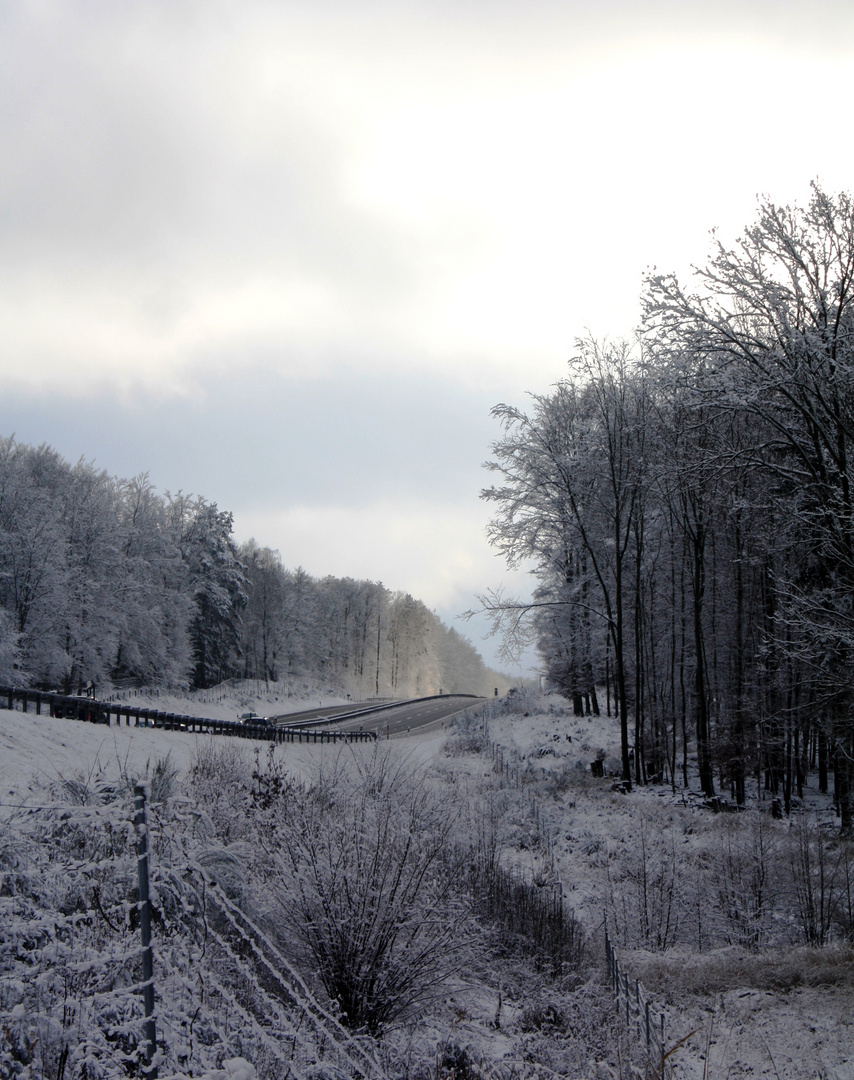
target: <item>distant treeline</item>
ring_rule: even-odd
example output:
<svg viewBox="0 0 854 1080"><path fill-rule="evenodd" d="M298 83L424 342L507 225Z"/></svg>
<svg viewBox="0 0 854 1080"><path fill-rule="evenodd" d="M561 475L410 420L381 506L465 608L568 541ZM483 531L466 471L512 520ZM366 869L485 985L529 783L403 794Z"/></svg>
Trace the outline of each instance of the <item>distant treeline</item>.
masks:
<svg viewBox="0 0 854 1080"><path fill-rule="evenodd" d="M360 695L453 692L491 693L497 679L468 640L445 625L421 601L373 582L329 577L318 579L284 566L278 553L251 541L238 548L232 537L233 515L201 497L157 493L146 474L130 480L117 479L83 460L72 466L49 446L34 448L0 436L0 682L74 691L85 686L152 685L207 687L232 676L280 682L297 677L323 681L337 690Z"/></svg>

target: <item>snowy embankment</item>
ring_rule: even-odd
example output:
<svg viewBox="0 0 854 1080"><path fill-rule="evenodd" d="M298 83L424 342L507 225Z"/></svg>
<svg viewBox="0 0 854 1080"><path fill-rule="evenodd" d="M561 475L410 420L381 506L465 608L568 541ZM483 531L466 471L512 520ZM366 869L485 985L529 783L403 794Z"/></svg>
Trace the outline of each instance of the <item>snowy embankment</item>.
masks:
<svg viewBox="0 0 854 1080"><path fill-rule="evenodd" d="M692 793L661 786L637 787L629 796L612 790L613 779L593 780L589 764L599 756L618 771L619 731L616 719L574 717L566 704L554 699L543 708L534 701L497 709L485 726L489 744L503 748L503 759L527 789L538 789L541 827L549 833L551 853L567 902L601 948L601 927L606 915L624 967L640 980L668 1015L668 1046L696 1031L674 1057L677 1075L695 1080L750 1077L854 1079L854 949L846 942L842 916L824 948L804 946L809 924L809 887L828 883L833 873L839 905L854 898L841 877L854 866L827 799L807 785L803 812L783 821L772 820L769 796L755 783L748 792L749 805L742 814L715 814L703 807L695 777ZM537 874L539 855L524 844L516 857ZM824 852L824 864L805 872L805 852Z"/></svg>
<svg viewBox="0 0 854 1080"><path fill-rule="evenodd" d="M143 780L159 761L168 757L173 768L184 774L194 757L199 743L212 737L150 728L106 726L0 709L0 804L25 802L41 789L61 780L83 777L110 781L123 776ZM234 721L240 713L251 709L260 714L293 712L319 705L340 705L343 699L315 693L281 698L258 687L254 692L247 686L238 690L215 689L186 697L162 692L140 692L126 698L128 704L212 719Z"/></svg>
<svg viewBox="0 0 854 1080"><path fill-rule="evenodd" d="M214 736L147 728L92 724L0 708L0 811L43 796L45 788L61 780L78 779L113 781L121 777L143 780L150 775L158 761L167 759L175 771L184 774L194 759L200 744L207 744ZM185 697L164 692L134 692L132 696L123 695L121 700L131 705L232 722L249 709L260 715L279 715L319 707L347 704L346 699L306 687L289 694L266 690L263 685L249 682L234 688L216 688ZM278 746L275 752L297 767L317 756L314 748L299 744ZM241 743L242 751L250 760L255 749L262 744ZM435 734L411 741L418 744L440 744ZM263 744L266 755L269 744Z"/></svg>
<svg viewBox="0 0 854 1080"><path fill-rule="evenodd" d="M545 878L548 867L541 836L548 833L547 857L560 876L564 896L586 929L594 962L601 948L600 930L605 912L624 963L668 1013L668 1046L696 1031L674 1058L677 1074L688 1080L752 1077L854 1079L854 961L850 947L803 948L796 896L802 821L774 822L754 787L752 806L742 815L715 815L699 807L699 800L656 786L624 795L611 791L611 781L591 778L590 761L615 758L619 737L615 720L577 717L558 698L489 705L485 722L475 719L446 745L442 735L401 741L398 749L435 762L445 782L466 790L485 807L498 791L503 858L535 878ZM117 728L0 710L0 802L5 808L44 799L46 789L63 780L110 781L120 777L144 778L167 756L174 769L184 773L210 737L151 729ZM496 1061L511 1051L526 1003L505 985L502 1031L490 1027L496 1003L490 993L465 992L456 1031L477 1058ZM260 713L286 712L285 705L243 692L210 693L205 701L152 697L152 707L230 720L248 707ZM738 905L751 900L751 872L764 871L767 903L758 949L739 944ZM273 753L298 773L329 747L277 746ZM619 1063L591 1056L589 1075L615 1074ZM336 701L314 697L289 702L292 711ZM507 776L494 773L490 749L500 748ZM555 1007L569 1015L570 1003L555 995ZM238 748L251 760L251 743Z"/></svg>

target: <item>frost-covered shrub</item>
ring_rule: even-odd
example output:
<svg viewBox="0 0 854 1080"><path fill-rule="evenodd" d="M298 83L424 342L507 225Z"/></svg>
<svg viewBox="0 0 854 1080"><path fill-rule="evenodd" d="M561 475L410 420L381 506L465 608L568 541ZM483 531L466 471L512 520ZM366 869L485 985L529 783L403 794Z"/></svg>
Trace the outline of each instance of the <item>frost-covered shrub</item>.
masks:
<svg viewBox="0 0 854 1080"><path fill-rule="evenodd" d="M469 1048L462 1046L455 1042L449 1042L442 1048L437 1061L437 1077L441 1080L480 1080L484 1076L484 1072Z"/></svg>
<svg viewBox="0 0 854 1080"><path fill-rule="evenodd" d="M324 763L300 799L293 799L276 826L257 838L271 869L269 880L271 921L275 922L283 948L288 948L303 971L312 972L350 1029L374 1034L412 1013L438 993L445 980L459 967L471 941L469 906L460 888L453 860L454 810L430 789L423 776L390 749L380 745L368 753L344 753Z"/></svg>
<svg viewBox="0 0 854 1080"><path fill-rule="evenodd" d="M222 843L228 843L243 837L246 831L245 822L250 799L251 781L251 768L244 746L228 740L212 738L206 742L199 742L187 776L187 785L189 792L205 810L212 823L218 840Z"/></svg>
<svg viewBox="0 0 854 1080"><path fill-rule="evenodd" d="M560 1031L566 1027L566 1018L554 1002L537 1000L527 1004L523 1009L519 1024L522 1031L530 1031L548 1029Z"/></svg>
<svg viewBox="0 0 854 1080"><path fill-rule="evenodd" d="M496 704L501 712L525 716L537 713L549 713L552 702L540 691L527 687L521 687L511 691Z"/></svg>
<svg viewBox="0 0 854 1080"><path fill-rule="evenodd" d="M467 754L477 754L483 752L487 745L483 717L467 711L454 720L452 732L445 741L445 753L452 757Z"/></svg>

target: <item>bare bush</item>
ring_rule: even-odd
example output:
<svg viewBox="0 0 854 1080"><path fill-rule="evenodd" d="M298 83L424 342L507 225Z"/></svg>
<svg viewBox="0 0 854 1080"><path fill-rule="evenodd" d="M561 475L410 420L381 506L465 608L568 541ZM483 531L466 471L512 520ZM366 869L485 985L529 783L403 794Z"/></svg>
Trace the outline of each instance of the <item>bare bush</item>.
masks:
<svg viewBox="0 0 854 1080"><path fill-rule="evenodd" d="M617 936L625 943L664 951L678 940L680 912L684 911L684 882L680 879L674 829L670 828L663 835L645 813L640 814L637 833L630 848L621 853L619 860L609 860L607 865L610 897L609 907Z"/></svg>
<svg viewBox="0 0 854 1080"><path fill-rule="evenodd" d="M746 818L721 818L711 855L710 877L714 883L714 907L719 917L721 937L726 944L740 945L757 951L766 943L771 927L772 916L779 896L778 867L780 840L778 831L765 815L755 813Z"/></svg>
<svg viewBox="0 0 854 1080"><path fill-rule="evenodd" d="M277 921L281 940L289 944L304 971L313 971L347 1027L374 1035L429 1001L458 967L471 941L469 905L460 890L453 858L454 813L429 787L423 776L382 745L369 755L345 752L324 763L299 799L286 798L287 811L262 842L270 863L271 914Z"/></svg>
<svg viewBox="0 0 854 1080"><path fill-rule="evenodd" d="M854 873L851 841L825 833L813 815L802 813L795 827L789 835L789 858L794 889L795 915L805 944L823 946L837 936L850 940L852 933L852 912Z"/></svg>

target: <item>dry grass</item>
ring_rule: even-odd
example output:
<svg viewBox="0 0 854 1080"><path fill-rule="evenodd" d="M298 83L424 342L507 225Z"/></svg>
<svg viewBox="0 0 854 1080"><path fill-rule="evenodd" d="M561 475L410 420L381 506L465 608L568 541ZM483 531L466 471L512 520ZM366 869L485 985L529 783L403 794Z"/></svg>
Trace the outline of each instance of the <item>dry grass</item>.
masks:
<svg viewBox="0 0 854 1080"><path fill-rule="evenodd" d="M834 986L854 988L854 948L850 944L821 948L802 947L786 951L776 950L755 954L734 946L699 955L680 950L673 950L659 954L638 951L622 953L621 960L634 977L638 977L647 988L669 1000L685 994L705 995L744 988L774 991L787 990L803 987Z"/></svg>

